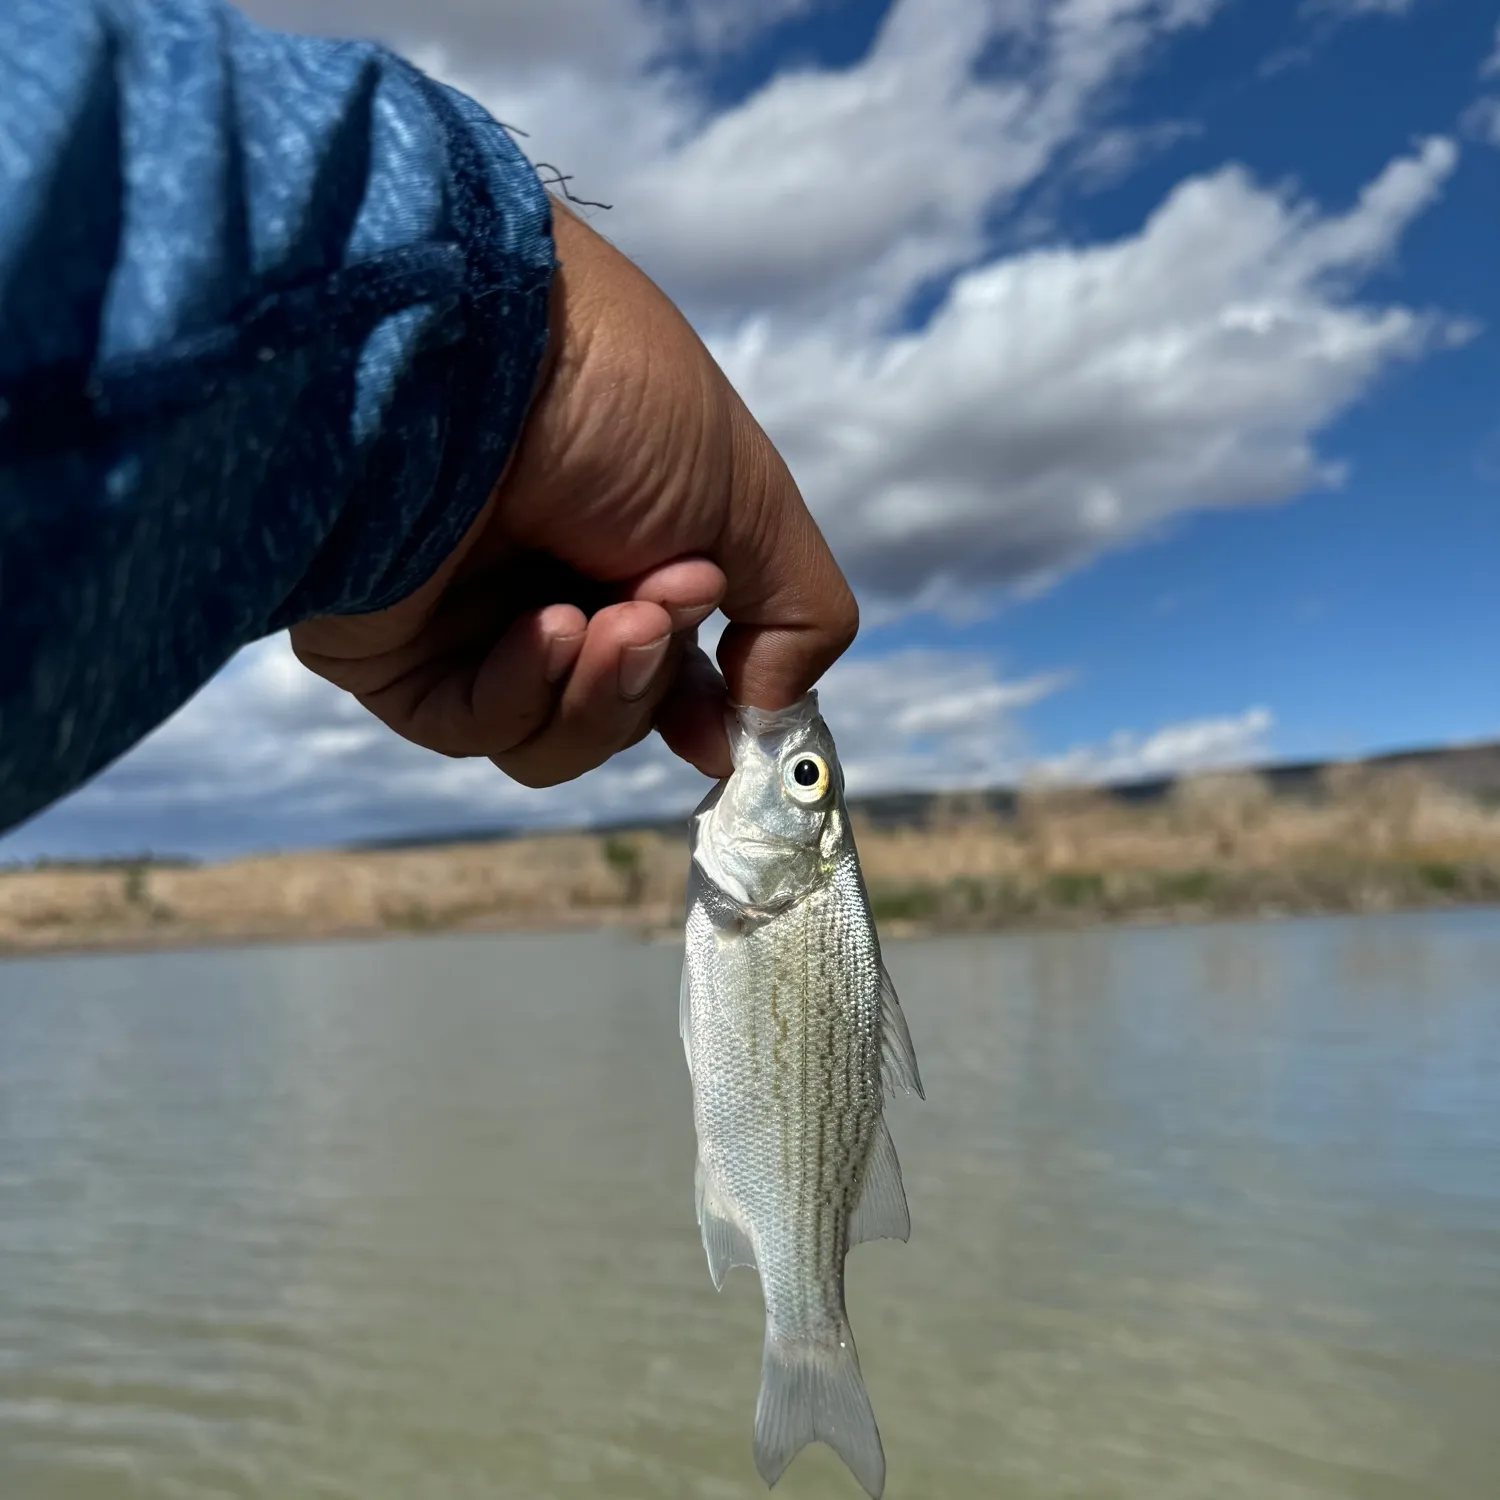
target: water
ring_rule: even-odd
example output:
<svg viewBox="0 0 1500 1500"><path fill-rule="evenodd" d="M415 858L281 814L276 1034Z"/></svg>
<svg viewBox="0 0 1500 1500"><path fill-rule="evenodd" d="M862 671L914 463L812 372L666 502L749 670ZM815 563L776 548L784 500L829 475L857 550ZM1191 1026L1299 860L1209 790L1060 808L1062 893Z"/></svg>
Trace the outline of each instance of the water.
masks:
<svg viewBox="0 0 1500 1500"><path fill-rule="evenodd" d="M0 965L0 1495L7 1500L251 1496L278 1500L764 1496L748 1451L762 1329L754 1275L738 1271L714 1294L692 1224L690 1102L676 1031L677 953L617 936L450 938L378 944ZM865 1245L851 1257L851 1311L890 1460L889 1495L930 1500L1494 1499L1500 1481L1500 913L1346 921L920 942L892 948L930 1096L893 1109L916 1229L912 1245ZM815 1448L792 1465L777 1500L858 1494L831 1454Z"/></svg>

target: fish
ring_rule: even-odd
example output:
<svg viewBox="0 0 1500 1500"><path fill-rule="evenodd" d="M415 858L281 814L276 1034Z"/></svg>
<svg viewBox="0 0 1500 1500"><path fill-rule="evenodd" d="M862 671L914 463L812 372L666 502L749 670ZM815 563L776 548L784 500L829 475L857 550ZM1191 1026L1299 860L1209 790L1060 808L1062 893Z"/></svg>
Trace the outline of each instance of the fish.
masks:
<svg viewBox="0 0 1500 1500"><path fill-rule="evenodd" d="M886 1098L902 1091L925 1097L905 1016L886 969L844 799L844 776L814 690L785 710L733 707L727 715L733 770L705 796L692 818L680 1028L692 1086L697 1145L694 1194L702 1243L716 1290L732 1266L755 1268L760 1279L767 1321L752 1449L759 1474L772 1487L801 1448L816 1440L831 1446L874 1500L884 1492L885 1457L845 1307L844 1260L853 1245L881 1237L907 1241L911 1226L900 1166L884 1115Z"/></svg>

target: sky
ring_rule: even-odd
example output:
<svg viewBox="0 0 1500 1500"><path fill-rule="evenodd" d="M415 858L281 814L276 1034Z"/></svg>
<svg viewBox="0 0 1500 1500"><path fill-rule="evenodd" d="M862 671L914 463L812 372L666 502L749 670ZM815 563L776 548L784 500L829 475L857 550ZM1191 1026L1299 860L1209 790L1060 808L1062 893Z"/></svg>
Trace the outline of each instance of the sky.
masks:
<svg viewBox="0 0 1500 1500"><path fill-rule="evenodd" d="M252 0L257 19L309 31L379 37L522 129L531 159L561 165L577 195L613 205L587 216L678 301L781 450L860 598L865 629L821 689L852 792L1011 783L1028 776L1112 779L1500 737L1500 190L1500 5L1494 0L277 0ZM510 783L487 762L446 760L402 743L336 690L307 675L279 637L250 647L176 717L86 788L0 842L0 859L150 850L208 855L464 828L579 823L688 810L705 784L652 740L576 783L538 793Z"/></svg>

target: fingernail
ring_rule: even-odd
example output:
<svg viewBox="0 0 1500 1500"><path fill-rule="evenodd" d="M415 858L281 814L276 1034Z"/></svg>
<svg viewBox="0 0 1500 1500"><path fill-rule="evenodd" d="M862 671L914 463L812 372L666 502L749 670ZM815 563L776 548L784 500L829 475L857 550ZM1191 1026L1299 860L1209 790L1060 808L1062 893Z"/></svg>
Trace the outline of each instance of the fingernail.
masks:
<svg viewBox="0 0 1500 1500"><path fill-rule="evenodd" d="M582 633L552 638L546 643L544 669L545 680L549 683L555 683L567 674L576 660L581 643L585 637Z"/></svg>
<svg viewBox="0 0 1500 1500"><path fill-rule="evenodd" d="M646 645L627 647L622 651L618 685L620 697L627 702L635 701L645 695L664 661L670 637L665 635Z"/></svg>
<svg viewBox="0 0 1500 1500"><path fill-rule="evenodd" d="M675 608L671 611L674 631L681 631L694 627L711 615L718 606L716 602L693 607Z"/></svg>

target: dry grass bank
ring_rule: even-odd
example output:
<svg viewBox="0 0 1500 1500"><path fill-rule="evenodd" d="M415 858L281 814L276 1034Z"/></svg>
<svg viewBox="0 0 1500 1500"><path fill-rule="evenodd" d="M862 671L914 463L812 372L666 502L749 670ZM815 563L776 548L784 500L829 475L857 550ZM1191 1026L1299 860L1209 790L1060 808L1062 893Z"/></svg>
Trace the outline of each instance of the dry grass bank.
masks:
<svg viewBox="0 0 1500 1500"><path fill-rule="evenodd" d="M973 797L941 798L923 826L882 830L856 822L865 872L879 916L888 928L977 928L1130 919L1184 920L1229 915L1368 910L1500 900L1500 811L1443 787L1414 770L1331 767L1312 797L1275 797L1259 775L1238 773L1187 779L1158 801L1135 805L1099 791L1032 789L1021 796L1015 817L998 818ZM292 854L200 867L47 868L0 873L0 950L14 953L397 932L620 925L669 930L680 921L686 855L682 839L651 833L600 835L570 833L406 851Z"/></svg>
<svg viewBox="0 0 1500 1500"><path fill-rule="evenodd" d="M1159 801L1136 806L1100 791L1038 788L1022 794L1014 819L996 819L957 800L927 828L898 831L861 842L867 879L879 914L887 920L953 928L1126 919L1184 920L1222 916L1374 910L1500 901L1500 811L1438 785L1414 770L1375 770L1358 765L1331 767L1312 798L1273 797L1263 777L1242 771L1184 779Z"/></svg>

